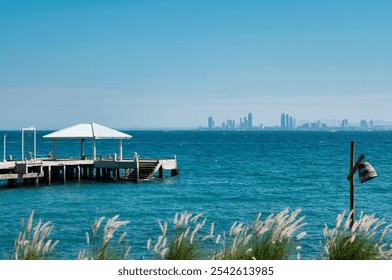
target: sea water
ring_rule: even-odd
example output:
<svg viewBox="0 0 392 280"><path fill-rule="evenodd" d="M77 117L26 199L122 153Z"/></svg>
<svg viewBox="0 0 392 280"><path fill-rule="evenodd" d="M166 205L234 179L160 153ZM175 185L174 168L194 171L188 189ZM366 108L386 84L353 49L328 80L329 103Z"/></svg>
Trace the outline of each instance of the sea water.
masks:
<svg viewBox="0 0 392 280"><path fill-rule="evenodd" d="M136 259L148 258L146 244L148 239L155 239L161 234L157 221L171 221L176 212L203 213L208 223L215 222L215 234L229 231L233 221L251 223L261 211L262 219L273 213L277 213L287 208L291 210L302 209L301 216L305 216L306 226L302 229L308 233L301 241L301 259L320 259L323 253L323 230L326 224L333 227L337 214L350 210L350 196L348 176L350 159L350 141L356 141L356 159L362 152L380 176L362 185L355 176L356 189L355 194L356 218L362 210L365 214L374 214L392 224L392 176L391 172L392 154L392 132L304 131L124 131L134 136L131 140L124 141L124 157L132 157L134 152L138 152L142 158L169 158L176 154L180 171L179 176L173 177L167 176L136 184L131 182L80 182L55 183L50 186L20 186L8 189L4 180L0 188L0 253L4 259L12 255L13 243L19 231L21 219L27 219L31 211L35 210L35 220L51 221L54 226L50 238L61 240L53 253L54 259L76 259L79 252L86 247L85 233L89 231L95 220L101 216L110 217L119 214L121 220L131 221L123 230L127 232L126 242L132 246L130 257ZM59 157L77 157L80 152L80 140L58 140L57 153ZM7 157L21 158L21 131L7 131ZM52 142L41 137L49 132L37 131L37 157L45 157L52 149ZM97 144L97 153L103 155L112 154L118 150L118 142L110 140L100 140ZM33 151L33 134L25 131L25 151ZM88 140L85 145L86 155L90 148Z"/></svg>

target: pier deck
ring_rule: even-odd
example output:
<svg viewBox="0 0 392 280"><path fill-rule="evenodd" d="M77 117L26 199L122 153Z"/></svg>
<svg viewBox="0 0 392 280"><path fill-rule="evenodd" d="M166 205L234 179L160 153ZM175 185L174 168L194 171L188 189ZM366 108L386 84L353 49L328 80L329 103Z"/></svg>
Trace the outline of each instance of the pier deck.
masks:
<svg viewBox="0 0 392 280"><path fill-rule="evenodd" d="M176 157L169 159L143 159L139 158L115 160L110 158L105 158L101 157L97 160L89 159L77 159L73 158L63 159L51 159L47 158L19 161L12 161L0 162L0 180L8 180L8 185L15 186L21 179L26 184L33 184L38 185L43 183L49 185L54 181L60 181L65 182L68 180L75 180L79 181L84 180L123 180L137 182L144 180L151 180L158 172L158 176L162 178L165 170L169 170L172 176L178 175L177 162Z"/></svg>

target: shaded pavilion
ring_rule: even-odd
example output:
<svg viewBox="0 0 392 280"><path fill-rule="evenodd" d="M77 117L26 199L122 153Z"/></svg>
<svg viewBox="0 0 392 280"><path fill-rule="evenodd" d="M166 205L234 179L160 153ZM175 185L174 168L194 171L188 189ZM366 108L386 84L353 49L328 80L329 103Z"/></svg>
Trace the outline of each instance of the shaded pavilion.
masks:
<svg viewBox="0 0 392 280"><path fill-rule="evenodd" d="M104 126L93 122L88 123L82 123L66 128L59 130L43 136L43 138L52 139L53 147L53 159L56 159L56 139L80 139L80 151L81 159L83 159L85 154L84 150L84 143L86 139L92 140L92 154L93 160L96 160L96 140L101 139L118 139L118 160L123 160L123 154L122 139L130 139L133 137L127 134Z"/></svg>

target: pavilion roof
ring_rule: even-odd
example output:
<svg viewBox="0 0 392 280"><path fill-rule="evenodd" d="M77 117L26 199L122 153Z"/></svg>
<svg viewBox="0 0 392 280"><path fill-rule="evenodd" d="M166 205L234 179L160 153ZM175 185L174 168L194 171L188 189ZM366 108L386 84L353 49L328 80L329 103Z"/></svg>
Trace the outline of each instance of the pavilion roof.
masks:
<svg viewBox="0 0 392 280"><path fill-rule="evenodd" d="M43 136L44 138L57 139L65 138L82 139L128 139L132 138L132 136L124 133L104 126L93 122L88 123L82 123L66 128L59 130Z"/></svg>

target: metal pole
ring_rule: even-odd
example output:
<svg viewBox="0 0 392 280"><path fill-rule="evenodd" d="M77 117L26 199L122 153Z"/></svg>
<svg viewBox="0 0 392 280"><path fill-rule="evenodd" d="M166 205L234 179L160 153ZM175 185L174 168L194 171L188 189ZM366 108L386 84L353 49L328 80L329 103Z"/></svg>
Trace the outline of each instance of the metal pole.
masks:
<svg viewBox="0 0 392 280"><path fill-rule="evenodd" d="M57 159L56 150L56 138L53 138L52 141L53 156L53 160L56 160Z"/></svg>
<svg viewBox="0 0 392 280"><path fill-rule="evenodd" d="M92 140L92 146L93 160L96 160L96 140L94 137Z"/></svg>
<svg viewBox="0 0 392 280"><path fill-rule="evenodd" d="M123 150L122 143L122 139L119 139L119 143L118 141L119 147L119 160L121 161L123 157Z"/></svg>
<svg viewBox="0 0 392 280"><path fill-rule="evenodd" d="M22 155L21 160L24 161L24 130L22 127Z"/></svg>
<svg viewBox="0 0 392 280"><path fill-rule="evenodd" d="M36 129L34 126L34 161L36 158Z"/></svg>
<svg viewBox="0 0 392 280"><path fill-rule="evenodd" d="M354 176L350 176L350 218L350 226L351 230L354 224L355 215L354 212L355 205L354 200L355 191L354 184ZM350 175L353 171L354 165L354 158L355 146L355 142L353 141L351 141L350 158Z"/></svg>
<svg viewBox="0 0 392 280"><path fill-rule="evenodd" d="M3 153L3 162L6 162L6 139L7 135L5 133L4 135L4 140L3 144L4 142Z"/></svg>

